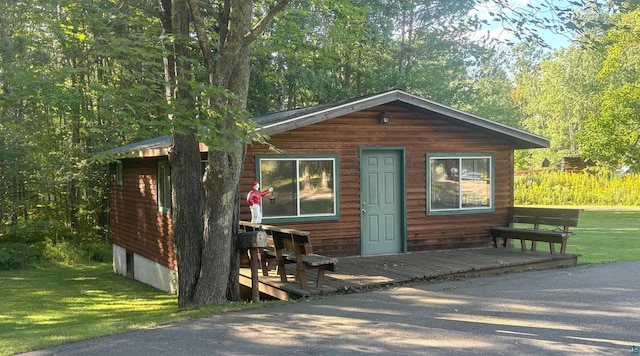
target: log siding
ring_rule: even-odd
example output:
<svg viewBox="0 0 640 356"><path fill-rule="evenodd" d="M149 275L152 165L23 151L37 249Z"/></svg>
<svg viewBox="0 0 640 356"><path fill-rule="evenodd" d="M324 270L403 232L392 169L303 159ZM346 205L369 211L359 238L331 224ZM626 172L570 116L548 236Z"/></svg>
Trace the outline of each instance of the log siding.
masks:
<svg viewBox="0 0 640 356"><path fill-rule="evenodd" d="M123 181L121 186L112 181L111 186L110 214L111 224L111 238L113 243L150 260L172 269L177 269L176 255L171 218L171 214L158 211L157 200L157 159L147 158L132 160L123 160Z"/></svg>
<svg viewBox="0 0 640 356"><path fill-rule="evenodd" d="M272 135L268 142L289 155L328 154L339 156L339 220L283 223L278 225L309 231L315 253L335 257L360 255L360 153L362 148L397 147L405 150L406 230L406 250L411 251L486 246L490 245L489 229L506 221L508 208L513 202L513 144L506 138L498 138L486 131L457 121L451 122L441 116L421 114L400 105L387 104ZM157 161L166 157L123 159L123 185L118 186L111 182L111 234L113 243L139 255L175 270L177 266L171 215L157 211ZM426 153L442 153L488 153L493 155L494 173L494 211L482 213L426 215ZM256 155L275 154L267 146L253 145L248 148L240 184L240 197L246 196L252 179L256 178ZM250 220L250 214L245 201L241 200L241 220ZM392 115L389 123L381 124L378 116L384 110Z"/></svg>
<svg viewBox="0 0 640 356"><path fill-rule="evenodd" d="M361 148L390 147L402 147L407 151L405 156L407 245L407 251L485 246L490 244L488 229L504 221L507 207L511 205L513 197L513 149L509 142L461 125L453 125L442 119L421 115L399 106L384 105L271 136L269 143L282 150L284 154L308 154L337 153L339 157L340 211L339 221L282 223L282 225L310 231L315 251L321 254L332 256L351 256L360 254L360 169L359 154ZM494 212L445 215L426 215L426 154L431 152L470 153L490 153L494 155ZM240 189L246 188L255 177L255 155L274 153L266 147L253 145L248 149ZM381 124L378 116L383 110L391 113L392 118L388 124ZM241 203L241 219L249 219L248 208Z"/></svg>

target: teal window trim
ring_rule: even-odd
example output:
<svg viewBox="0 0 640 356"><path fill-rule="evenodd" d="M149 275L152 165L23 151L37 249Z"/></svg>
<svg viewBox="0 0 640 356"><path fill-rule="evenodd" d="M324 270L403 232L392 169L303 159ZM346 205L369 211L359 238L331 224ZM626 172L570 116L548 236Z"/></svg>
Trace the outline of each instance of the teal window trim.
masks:
<svg viewBox="0 0 640 356"><path fill-rule="evenodd" d="M442 215L463 214L486 213L495 212L495 155L492 153L452 153L449 152L445 153L426 153L426 215ZM437 159L457 159L461 161L467 159L489 159L488 167L489 173L488 184L490 185L489 190L489 206L462 207L462 201L463 197L460 193L458 197L459 204L458 208L446 208L438 209L432 208L432 185L433 181L432 172L432 160Z"/></svg>
<svg viewBox="0 0 640 356"><path fill-rule="evenodd" d="M267 184L263 184L263 175L261 169L261 162L265 160L292 161L300 161L325 160L333 162L333 189L334 195L333 208L334 214L324 214L302 215L299 212L300 200L297 196L298 213L295 215L276 217L267 215L263 208L263 223L288 222L334 221L338 220L340 215L340 208L339 199L340 195L339 182L339 155L335 154L265 154L265 155L255 155L255 166L256 176L261 185L261 189L266 189L270 186ZM299 171L296 171L296 186L300 187L297 177L300 177ZM273 191L276 198L276 205L278 202L278 190ZM269 204L267 196L262 204Z"/></svg>
<svg viewBox="0 0 640 356"><path fill-rule="evenodd" d="M171 207L172 203L171 198L171 169L170 164L168 160L159 160L157 166L157 201L158 211L164 213L171 213Z"/></svg>

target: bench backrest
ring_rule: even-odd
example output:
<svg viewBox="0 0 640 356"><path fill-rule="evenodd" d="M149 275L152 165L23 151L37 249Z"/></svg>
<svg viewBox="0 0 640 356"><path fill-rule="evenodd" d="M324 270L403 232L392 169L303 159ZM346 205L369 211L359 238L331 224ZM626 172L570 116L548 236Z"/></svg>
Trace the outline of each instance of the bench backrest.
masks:
<svg viewBox="0 0 640 356"><path fill-rule="evenodd" d="M306 254L312 253L312 248L309 239L310 234L308 231L286 228L270 225L253 223L245 221L239 221L240 229L242 231L253 231L263 229L267 234L272 236L274 244L277 249L282 249L295 251L295 247L294 244L298 244L300 248L301 253Z"/></svg>
<svg viewBox="0 0 640 356"><path fill-rule="evenodd" d="M574 227L578 226L579 209L553 208L540 208L518 207L511 207L509 210L509 220L511 224L518 223L536 224L554 226Z"/></svg>

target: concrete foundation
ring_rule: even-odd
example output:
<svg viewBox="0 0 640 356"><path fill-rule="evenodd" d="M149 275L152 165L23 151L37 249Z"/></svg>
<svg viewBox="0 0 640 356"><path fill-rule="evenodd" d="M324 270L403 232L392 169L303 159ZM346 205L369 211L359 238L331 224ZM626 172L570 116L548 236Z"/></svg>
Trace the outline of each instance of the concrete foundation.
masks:
<svg viewBox="0 0 640 356"><path fill-rule="evenodd" d="M116 274L132 278L166 292L176 294L178 289L178 279L177 272L148 259L131 252L120 246L113 244L113 269Z"/></svg>

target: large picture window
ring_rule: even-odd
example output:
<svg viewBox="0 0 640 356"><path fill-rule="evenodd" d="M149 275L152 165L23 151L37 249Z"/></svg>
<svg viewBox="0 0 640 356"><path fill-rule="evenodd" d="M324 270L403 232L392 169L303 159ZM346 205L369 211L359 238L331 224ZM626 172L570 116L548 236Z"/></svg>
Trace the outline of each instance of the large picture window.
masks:
<svg viewBox="0 0 640 356"><path fill-rule="evenodd" d="M261 189L274 188L273 197L276 199L264 199L263 206L263 218L268 219L311 219L315 220L335 218L338 214L337 189L337 158L333 156L262 156L257 158L258 168L258 176L261 183Z"/></svg>
<svg viewBox="0 0 640 356"><path fill-rule="evenodd" d="M158 163L157 186L158 210L162 212L169 213L171 212L171 206L172 202L171 197L171 174L170 165L169 161L159 161Z"/></svg>
<svg viewBox="0 0 640 356"><path fill-rule="evenodd" d="M493 210L493 155L443 155L427 155L427 213L432 214L441 213L484 211Z"/></svg>

